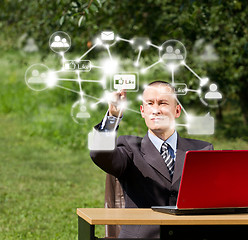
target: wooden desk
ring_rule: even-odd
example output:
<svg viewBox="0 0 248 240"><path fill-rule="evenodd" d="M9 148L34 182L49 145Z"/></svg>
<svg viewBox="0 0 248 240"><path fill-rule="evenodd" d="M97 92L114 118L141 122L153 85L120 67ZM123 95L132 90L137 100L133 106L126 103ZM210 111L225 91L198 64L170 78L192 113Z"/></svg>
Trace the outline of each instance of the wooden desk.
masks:
<svg viewBox="0 0 248 240"><path fill-rule="evenodd" d="M205 215L177 216L156 212L150 209L115 209L93 208L77 208L78 222L78 240L91 240L96 239L94 235L94 225L113 225L117 224L122 225L161 225L161 239L218 239L215 238L217 234L221 234L223 236L219 239L242 239L242 237L247 240L248 232L248 214Z"/></svg>

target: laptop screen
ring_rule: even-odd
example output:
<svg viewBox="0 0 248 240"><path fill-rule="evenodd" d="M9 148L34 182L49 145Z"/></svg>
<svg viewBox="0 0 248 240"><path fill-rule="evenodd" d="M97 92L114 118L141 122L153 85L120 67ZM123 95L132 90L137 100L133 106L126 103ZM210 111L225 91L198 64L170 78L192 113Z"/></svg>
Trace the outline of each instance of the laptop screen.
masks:
<svg viewBox="0 0 248 240"><path fill-rule="evenodd" d="M186 155L177 202L177 206L179 209L200 208L211 208L248 207L248 150L214 150L212 151L190 151L186 153Z"/></svg>

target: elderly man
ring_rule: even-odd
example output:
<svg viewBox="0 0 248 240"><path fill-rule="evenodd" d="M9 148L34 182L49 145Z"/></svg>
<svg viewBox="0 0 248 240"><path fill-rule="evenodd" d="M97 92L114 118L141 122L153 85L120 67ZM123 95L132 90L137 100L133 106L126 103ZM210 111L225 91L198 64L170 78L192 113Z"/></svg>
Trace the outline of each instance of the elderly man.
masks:
<svg viewBox="0 0 248 240"><path fill-rule="evenodd" d="M162 81L156 81L149 84L145 89L143 93L143 103L140 107L141 114L148 128L148 132L143 138L136 136L120 136L117 141L117 147L112 151L91 151L91 157L96 165L108 173L117 177L123 189L126 208L149 208L152 206L176 205L177 198L186 151L191 150L213 150L212 144L203 141L181 138L175 129L175 119L179 117L181 112L181 108L177 101L174 89L169 83ZM122 91L118 93L114 93L115 103L110 103L108 113L103 121L95 127L100 131L111 131L114 126L119 123L122 112L120 105L126 98L126 92ZM159 238L159 226L147 225L123 225L119 237L122 238Z"/></svg>

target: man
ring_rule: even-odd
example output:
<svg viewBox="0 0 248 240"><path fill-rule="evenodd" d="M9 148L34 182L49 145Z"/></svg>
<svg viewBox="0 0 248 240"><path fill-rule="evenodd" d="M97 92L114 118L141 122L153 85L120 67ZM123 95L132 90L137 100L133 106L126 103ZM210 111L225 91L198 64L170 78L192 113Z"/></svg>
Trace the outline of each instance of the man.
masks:
<svg viewBox="0 0 248 240"><path fill-rule="evenodd" d="M117 141L117 147L112 151L91 151L91 157L96 164L102 169L118 178L123 189L126 208L149 208L152 206L176 205L177 196L184 162L185 155L188 150L212 150L213 146L209 143L197 140L181 138L175 130L175 119L179 117L181 112L181 107L177 102L176 96L173 88L169 83L161 81L156 81L149 84L143 93L143 103L140 107L141 114L148 128L148 132L144 138L133 136L120 136ZM101 131L108 131L118 124L119 118L122 114L122 109L119 107L126 98L126 93L123 91L118 93L114 93L115 98L114 103L110 103L108 113L105 118L96 128ZM119 236L121 238L159 238L159 226L131 226L123 226Z"/></svg>

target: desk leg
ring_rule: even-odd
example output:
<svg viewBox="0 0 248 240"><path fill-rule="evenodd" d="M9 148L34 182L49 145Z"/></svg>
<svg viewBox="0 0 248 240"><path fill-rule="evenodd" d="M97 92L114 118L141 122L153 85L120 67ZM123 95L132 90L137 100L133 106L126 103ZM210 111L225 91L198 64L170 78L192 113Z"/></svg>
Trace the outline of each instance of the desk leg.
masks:
<svg viewBox="0 0 248 240"><path fill-rule="evenodd" d="M180 240L184 239L197 240L209 240L222 239L229 240L240 239L244 239L244 236L248 237L248 227L245 225L208 225L204 226L200 225L176 225L170 226L162 225L160 229L160 239L163 240L175 240L180 239Z"/></svg>
<svg viewBox="0 0 248 240"><path fill-rule="evenodd" d="M78 240L95 240L95 227L94 225L90 225L90 224L80 217L78 215Z"/></svg>

